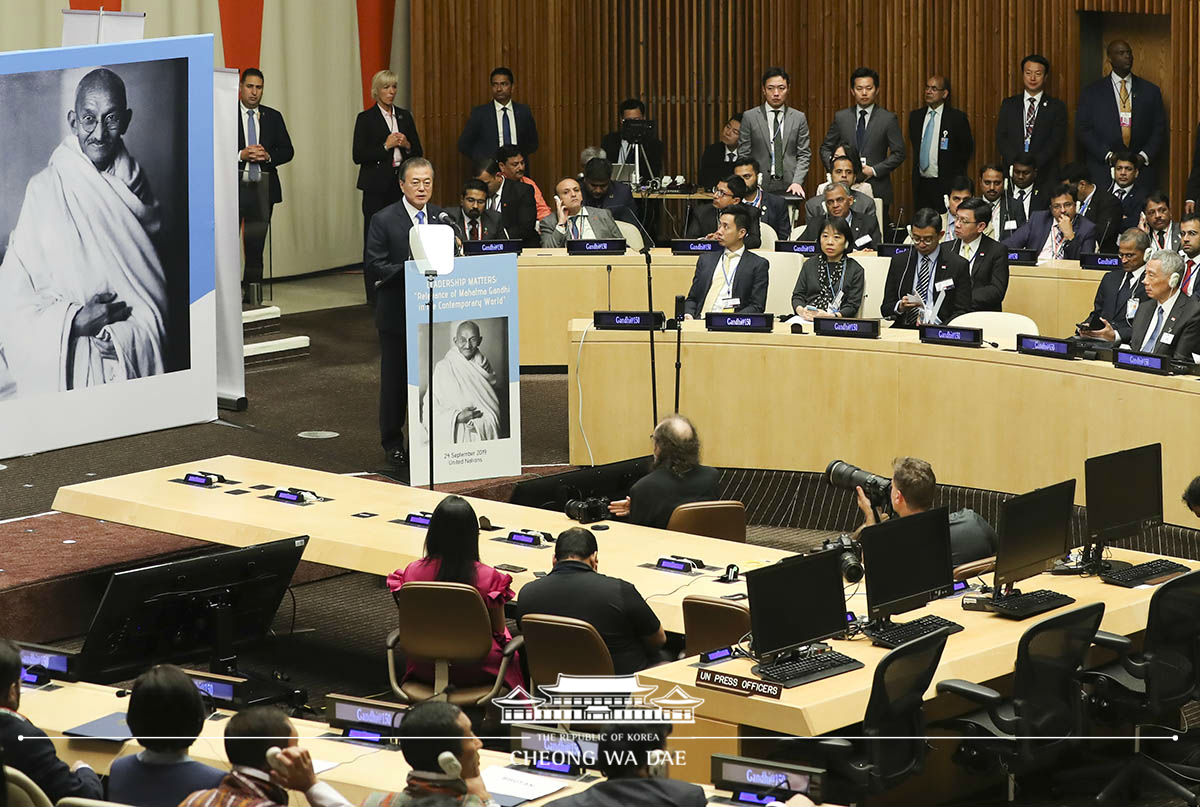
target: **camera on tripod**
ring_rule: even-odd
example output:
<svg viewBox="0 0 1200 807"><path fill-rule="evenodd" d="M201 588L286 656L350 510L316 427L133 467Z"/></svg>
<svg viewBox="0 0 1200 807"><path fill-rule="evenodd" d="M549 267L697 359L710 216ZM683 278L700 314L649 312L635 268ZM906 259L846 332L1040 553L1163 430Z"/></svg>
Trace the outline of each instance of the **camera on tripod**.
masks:
<svg viewBox="0 0 1200 807"><path fill-rule="evenodd" d="M843 534L835 539L826 539L822 544L822 550L842 550L839 561L842 576L847 583L857 583L862 579L864 572L862 561L862 548L860 543L854 540L847 534Z"/></svg>
<svg viewBox="0 0 1200 807"><path fill-rule="evenodd" d="M608 508L610 501L607 497L591 497L583 499L572 499L567 501L564 508L565 514L570 518L584 524L602 521L609 516Z"/></svg>
<svg viewBox="0 0 1200 807"><path fill-rule="evenodd" d="M868 500L877 512L885 513L890 516L895 515L891 502L891 479L873 474L842 460L835 460L830 462L825 471L826 481L833 486L853 491L857 487L861 487Z"/></svg>

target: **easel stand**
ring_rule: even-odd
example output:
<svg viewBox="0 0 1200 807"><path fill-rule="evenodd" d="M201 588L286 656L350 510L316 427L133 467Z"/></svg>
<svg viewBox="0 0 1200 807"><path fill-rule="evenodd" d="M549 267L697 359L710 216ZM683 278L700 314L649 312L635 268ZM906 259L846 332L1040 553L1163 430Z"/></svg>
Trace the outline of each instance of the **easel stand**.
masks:
<svg viewBox="0 0 1200 807"><path fill-rule="evenodd" d="M434 445L434 351L433 347L434 337L434 282L437 276L436 271L426 271L424 274L427 281L429 294L428 305L428 328L427 351L428 381L429 409L427 413L428 425L428 487L430 491L434 490L434 458L435 454Z"/></svg>

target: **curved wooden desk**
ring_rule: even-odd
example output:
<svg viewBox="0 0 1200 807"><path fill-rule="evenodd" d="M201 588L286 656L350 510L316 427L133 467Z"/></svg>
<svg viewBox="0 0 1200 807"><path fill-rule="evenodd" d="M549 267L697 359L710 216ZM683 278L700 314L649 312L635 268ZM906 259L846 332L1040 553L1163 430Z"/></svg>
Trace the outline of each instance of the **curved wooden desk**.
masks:
<svg viewBox="0 0 1200 807"><path fill-rule="evenodd" d="M1161 377L1118 369L1105 362L1041 358L988 348L974 349L920 344L914 331L886 330L879 340L843 339L785 332L783 325L770 334L709 333L697 322L684 326L680 409L698 425L706 464L728 467L815 471L837 458L886 475L896 455L916 455L931 462L940 482L1017 493L1074 477L1079 479L1076 502L1084 503L1084 460L1088 457L1159 441L1163 443L1165 520L1188 525L1194 517L1180 501L1181 490L1197 471L1194 448L1200 438L1200 378ZM591 322L574 321L570 331L572 352L583 346L579 367L569 366L570 461L577 464L603 463L644 453L652 421L645 333L584 330ZM657 381L661 416L671 410L674 378L674 332L665 351L660 350ZM582 392L582 421L591 452L580 428L580 388Z"/></svg>

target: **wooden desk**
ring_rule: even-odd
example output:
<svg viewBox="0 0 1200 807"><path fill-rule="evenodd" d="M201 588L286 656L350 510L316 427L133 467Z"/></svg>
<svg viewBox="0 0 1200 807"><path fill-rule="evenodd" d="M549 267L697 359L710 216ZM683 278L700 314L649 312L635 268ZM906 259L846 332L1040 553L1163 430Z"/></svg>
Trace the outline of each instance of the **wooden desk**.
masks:
<svg viewBox="0 0 1200 807"><path fill-rule="evenodd" d="M1196 473L1193 447L1200 441L1200 423L1193 417L1200 403L1200 380L1194 377L1163 377L1117 369L1105 362L1050 359L986 348L974 349L921 344L912 330L887 329L877 341L791 334L781 325L771 334L709 333L696 321L684 326L680 407L696 424L704 440L703 457L707 464L725 467L818 471L839 458L886 475L895 456L914 455L930 461L941 483L1017 493L1077 477L1076 502L1084 504L1084 459L1157 441L1163 442L1164 515L1170 523L1191 524L1194 517L1180 501L1181 490ZM645 333L589 330L578 370L571 364L569 380L570 461L577 464L603 463L631 456L642 450L651 416ZM658 361L658 400L673 400L674 361ZM577 352L586 322L576 320L571 329L572 350ZM592 451L586 448L580 426L580 391L582 387L582 421Z"/></svg>
<svg viewBox="0 0 1200 807"><path fill-rule="evenodd" d="M422 556L425 530L389 521L419 510L431 511L446 495L428 490L230 456L226 456L60 488L53 507L61 511L188 536L230 546L243 546L304 534L312 536L303 558L346 569L385 575ZM735 563L744 571L793 554L786 551L607 521L609 529L596 533L601 571L633 583L670 632L683 632L682 599L688 594L724 595L744 589L744 583L716 584L715 573L695 578L640 566L665 555L684 554L697 557L714 567ZM206 489L169 481L200 468L240 482L240 488L263 483L276 487L298 486L332 500L300 507L259 498L263 490L235 496L224 493L222 488ZM534 580L533 572L550 570L554 545L534 549L489 539L507 532L480 533L480 560L491 565L507 563L528 568L514 576L514 590ZM534 528L557 534L576 524L563 514L483 499L469 499L476 512L509 529ZM360 511L380 514L372 518L354 518Z"/></svg>

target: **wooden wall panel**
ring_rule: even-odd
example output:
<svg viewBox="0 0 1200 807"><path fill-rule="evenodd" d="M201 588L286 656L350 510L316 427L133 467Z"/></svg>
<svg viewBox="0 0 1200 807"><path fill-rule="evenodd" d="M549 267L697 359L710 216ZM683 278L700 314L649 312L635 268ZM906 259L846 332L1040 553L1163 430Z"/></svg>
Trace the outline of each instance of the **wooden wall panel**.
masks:
<svg viewBox="0 0 1200 807"><path fill-rule="evenodd" d="M548 196L556 178L578 171L579 152L615 127L617 102L632 94L645 100L666 144L665 170L694 179L701 149L715 140L726 116L761 102L759 76L766 65L781 64L793 75L790 102L808 115L815 159L805 186L811 192L825 175L815 156L835 111L850 104L849 73L860 64L872 65L882 75L880 103L897 114L907 138L907 112L922 105L924 79L938 72L952 80L951 102L969 113L977 144L972 173L982 161L994 158L994 129L1000 100L1020 90L1019 59L1030 52L1042 52L1054 66L1048 90L1068 103L1072 128L1080 81L1080 11L1170 15L1172 80L1169 191L1179 199L1190 164L1192 136L1200 108L1194 85L1195 66L1200 62L1200 4L1192 0L803 0L598 0L577 4L533 0L411 0L411 68L413 108L428 154L440 171L438 198L449 203L468 169L455 144L471 106L489 100L488 72L502 63L516 72L515 98L533 106L542 145L531 161L531 172ZM899 204L911 215L911 161L893 174ZM1068 139L1068 156L1074 152L1073 130Z"/></svg>

